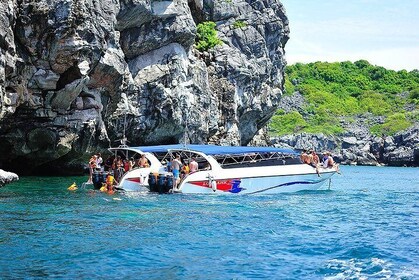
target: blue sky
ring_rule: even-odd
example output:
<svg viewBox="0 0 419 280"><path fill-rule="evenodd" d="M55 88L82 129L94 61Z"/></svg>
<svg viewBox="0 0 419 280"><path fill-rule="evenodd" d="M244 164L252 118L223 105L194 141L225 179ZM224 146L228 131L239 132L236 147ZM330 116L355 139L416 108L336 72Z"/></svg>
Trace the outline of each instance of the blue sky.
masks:
<svg viewBox="0 0 419 280"><path fill-rule="evenodd" d="M307 62L324 61L333 62L338 61L366 59L372 64L396 70L404 69L408 70L419 69L419 0L350 0L346 1L340 0L282 0L290 22L290 39L285 47L288 64L292 64L296 62Z"/></svg>

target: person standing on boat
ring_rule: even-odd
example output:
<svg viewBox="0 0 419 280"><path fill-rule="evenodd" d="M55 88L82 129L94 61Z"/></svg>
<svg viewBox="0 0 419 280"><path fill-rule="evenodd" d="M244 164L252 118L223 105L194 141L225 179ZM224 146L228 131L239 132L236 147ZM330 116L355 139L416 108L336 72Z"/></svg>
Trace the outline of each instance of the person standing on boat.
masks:
<svg viewBox="0 0 419 280"><path fill-rule="evenodd" d="M97 157L98 156L94 155L90 158L89 163L89 178L87 182L88 184L92 184L93 182L92 180L93 172L96 168L97 161Z"/></svg>
<svg viewBox="0 0 419 280"><path fill-rule="evenodd" d="M121 156L117 156L114 160L112 167L114 172L113 171L116 181L120 181L124 173L124 165Z"/></svg>
<svg viewBox="0 0 419 280"><path fill-rule="evenodd" d="M145 158L145 154L142 154L140 159L138 163L140 168L148 167L148 162L146 156Z"/></svg>
<svg viewBox="0 0 419 280"><path fill-rule="evenodd" d="M97 153L96 164L96 168L102 170L102 166L103 160L101 156L101 153Z"/></svg>
<svg viewBox="0 0 419 280"><path fill-rule="evenodd" d="M115 156L113 155L109 157L105 160L104 165L104 171L110 171L114 169L113 166L112 168L114 162Z"/></svg>
<svg viewBox="0 0 419 280"><path fill-rule="evenodd" d="M181 170L182 165L180 157L180 155L176 155L176 157L172 160L171 165L171 167L173 175L173 188L176 189L177 187L178 182L180 173L180 168Z"/></svg>
<svg viewBox="0 0 419 280"><path fill-rule="evenodd" d="M135 164L135 162L134 157L131 157L129 161L129 170L132 170L134 168Z"/></svg>
<svg viewBox="0 0 419 280"><path fill-rule="evenodd" d="M181 179L182 179L190 173L189 165L188 165L187 161L183 161L182 165L183 165L181 169L181 177L180 175Z"/></svg>
<svg viewBox="0 0 419 280"><path fill-rule="evenodd" d="M189 169L190 173L193 173L197 171L198 169L198 164L195 159L196 158L192 158L190 163L189 164Z"/></svg>
<svg viewBox="0 0 419 280"><path fill-rule="evenodd" d="M129 171L130 171L130 161L128 159L124 159L123 162L124 171L125 173Z"/></svg>

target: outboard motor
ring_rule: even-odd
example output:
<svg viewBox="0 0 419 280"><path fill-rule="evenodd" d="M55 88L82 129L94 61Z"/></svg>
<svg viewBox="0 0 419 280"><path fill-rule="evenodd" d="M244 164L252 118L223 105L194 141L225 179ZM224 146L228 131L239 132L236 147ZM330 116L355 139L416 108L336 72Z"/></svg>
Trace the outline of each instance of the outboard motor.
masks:
<svg viewBox="0 0 419 280"><path fill-rule="evenodd" d="M92 179L94 187L94 189L100 189L102 187L102 183L105 183L106 181L107 174L103 172L94 171L92 175Z"/></svg>
<svg viewBox="0 0 419 280"><path fill-rule="evenodd" d="M157 186L157 176L156 174L150 173L149 175L148 182L150 189L151 192L156 192L158 191Z"/></svg>
<svg viewBox="0 0 419 280"><path fill-rule="evenodd" d="M150 189L151 192L157 192L161 194L164 193L168 193L173 187L173 175L171 174L162 174L150 173L149 175L148 182Z"/></svg>
<svg viewBox="0 0 419 280"><path fill-rule="evenodd" d="M169 192L172 188L173 190L173 179L174 181L173 175L167 175L166 178L166 187L165 192Z"/></svg>
<svg viewBox="0 0 419 280"><path fill-rule="evenodd" d="M162 174L159 174L158 179L158 191L160 194L164 192L165 192L166 184L166 176Z"/></svg>

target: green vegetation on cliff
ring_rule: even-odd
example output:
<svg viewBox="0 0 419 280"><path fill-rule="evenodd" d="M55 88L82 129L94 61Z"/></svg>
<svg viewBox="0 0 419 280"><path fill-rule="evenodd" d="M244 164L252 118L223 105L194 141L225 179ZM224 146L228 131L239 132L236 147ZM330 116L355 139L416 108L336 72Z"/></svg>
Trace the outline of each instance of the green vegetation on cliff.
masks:
<svg viewBox="0 0 419 280"><path fill-rule="evenodd" d="M213 48L217 45L223 44L222 43L222 41L218 38L216 28L215 30L216 24L217 23L210 21L206 21L208 22L203 22L198 24L197 27L196 48L200 51L205 51L209 49Z"/></svg>
<svg viewBox="0 0 419 280"><path fill-rule="evenodd" d="M291 95L298 90L303 96L307 104L301 112L279 110L272 119L270 125L270 132L274 135L279 135L303 132L337 134L344 131L340 121L344 119L347 121L359 115L381 116L385 119L384 123L376 124L371 126L371 133L378 135L391 135L410 126L415 122L419 121L419 70L409 72L388 70L382 67L372 65L363 59L354 63L350 62L344 62L328 63L320 62L305 64L299 63L286 67L285 95Z"/></svg>
<svg viewBox="0 0 419 280"><path fill-rule="evenodd" d="M239 28L243 28L247 26L247 23L243 21L239 20L238 20L234 22L233 27L235 29Z"/></svg>

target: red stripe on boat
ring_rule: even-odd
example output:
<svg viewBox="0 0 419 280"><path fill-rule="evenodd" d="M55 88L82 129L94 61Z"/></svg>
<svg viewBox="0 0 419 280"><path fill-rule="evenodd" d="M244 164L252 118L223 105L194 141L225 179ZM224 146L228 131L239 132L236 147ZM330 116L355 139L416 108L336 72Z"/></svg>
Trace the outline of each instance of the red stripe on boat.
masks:
<svg viewBox="0 0 419 280"><path fill-rule="evenodd" d="M139 178L128 178L125 180L137 183L142 184L141 179Z"/></svg>
<svg viewBox="0 0 419 280"><path fill-rule="evenodd" d="M226 180L216 180L217 186L217 190L224 191L230 191L233 187L233 182L239 179L228 179ZM188 182L194 185L201 186L199 187L211 188L211 187L208 180L204 180L206 181L202 181Z"/></svg>

